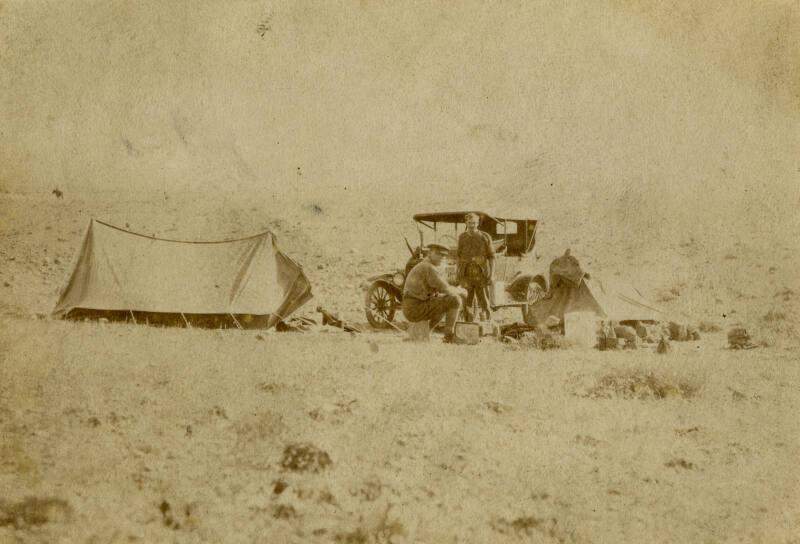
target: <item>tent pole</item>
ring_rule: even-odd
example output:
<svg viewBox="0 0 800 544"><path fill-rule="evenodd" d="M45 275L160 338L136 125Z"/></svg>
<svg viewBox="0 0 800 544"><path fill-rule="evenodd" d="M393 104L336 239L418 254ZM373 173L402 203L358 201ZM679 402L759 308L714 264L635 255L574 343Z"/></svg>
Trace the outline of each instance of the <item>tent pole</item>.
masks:
<svg viewBox="0 0 800 544"><path fill-rule="evenodd" d="M229 313L233 320L239 330L243 330L243 328L239 322L236 318L233 313Z"/></svg>
<svg viewBox="0 0 800 544"><path fill-rule="evenodd" d="M377 316L379 317L386 323L392 327L396 330L400 332L405 332L400 328L381 316Z"/></svg>
<svg viewBox="0 0 800 544"><path fill-rule="evenodd" d="M527 218L524 223L525 232L524 237L524 248L523 250L526 254L528 250L527 238L528 228L528 223Z"/></svg>
<svg viewBox="0 0 800 544"><path fill-rule="evenodd" d="M186 327L187 328L191 329L192 328L188 321L183 312L180 313L185 323Z"/></svg>
<svg viewBox="0 0 800 544"><path fill-rule="evenodd" d="M132 310L129 309L129 312L133 320L134 324L138 324L136 319L132 311Z"/></svg>

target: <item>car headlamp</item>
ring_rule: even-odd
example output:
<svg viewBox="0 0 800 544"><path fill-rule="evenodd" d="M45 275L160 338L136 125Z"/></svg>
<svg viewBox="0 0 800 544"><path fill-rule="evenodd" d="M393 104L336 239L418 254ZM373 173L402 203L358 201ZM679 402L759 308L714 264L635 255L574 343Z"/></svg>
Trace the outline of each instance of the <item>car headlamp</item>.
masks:
<svg viewBox="0 0 800 544"><path fill-rule="evenodd" d="M403 273L399 272L398 272L394 274L392 278L392 282L395 286L399 287L403 286L405 279Z"/></svg>

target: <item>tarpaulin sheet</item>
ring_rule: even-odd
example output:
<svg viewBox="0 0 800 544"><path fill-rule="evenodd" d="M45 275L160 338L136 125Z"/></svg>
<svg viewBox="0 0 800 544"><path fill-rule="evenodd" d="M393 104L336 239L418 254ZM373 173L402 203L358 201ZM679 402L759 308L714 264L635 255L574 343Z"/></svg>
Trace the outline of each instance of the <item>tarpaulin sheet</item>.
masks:
<svg viewBox="0 0 800 544"><path fill-rule="evenodd" d="M526 321L534 323L544 322L550 315L563 319L566 314L577 312L594 312L598 317L619 321L629 320L648 321L663 320L665 316L662 311L643 297L636 289L621 282L603 282L597 279L584 277L577 285L567 282L558 282L557 287L553 288L547 297L529 307Z"/></svg>

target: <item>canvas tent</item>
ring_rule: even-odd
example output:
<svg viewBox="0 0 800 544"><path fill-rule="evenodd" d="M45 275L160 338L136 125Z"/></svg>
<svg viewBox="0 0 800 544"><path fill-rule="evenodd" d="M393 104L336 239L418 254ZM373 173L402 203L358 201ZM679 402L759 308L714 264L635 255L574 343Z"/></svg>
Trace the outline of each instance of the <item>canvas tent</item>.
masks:
<svg viewBox="0 0 800 544"><path fill-rule="evenodd" d="M586 275L575 258L568 251L552 262L550 268L550 289L547 297L530 306L525 320L531 324L542 323L551 315L563 320L566 314L587 312L593 313L600 318L618 321L659 321L665 318L663 312L653 304L645 299L640 292L633 287L622 282L610 282Z"/></svg>
<svg viewBox="0 0 800 544"><path fill-rule="evenodd" d="M239 327L243 319L250 324L256 316L256 321L268 327L287 317L312 297L310 284L301 267L278 249L274 235L268 232L236 240L204 242L192 242L162 239L132 232L95 220L91 220L76 260L74 269L53 311L53 316L62 318L84 313L93 315L114 314L151 317L177 316L188 324L187 316L229 316Z"/></svg>

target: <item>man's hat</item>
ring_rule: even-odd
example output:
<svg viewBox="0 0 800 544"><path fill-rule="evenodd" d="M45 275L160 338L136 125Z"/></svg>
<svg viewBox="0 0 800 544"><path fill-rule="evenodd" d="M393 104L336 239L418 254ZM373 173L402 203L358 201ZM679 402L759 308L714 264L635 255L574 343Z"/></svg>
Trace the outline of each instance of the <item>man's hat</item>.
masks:
<svg viewBox="0 0 800 544"><path fill-rule="evenodd" d="M437 243L431 243L427 246L429 250L431 249L435 249L440 251L440 252L445 254L449 253L449 249L447 246Z"/></svg>

